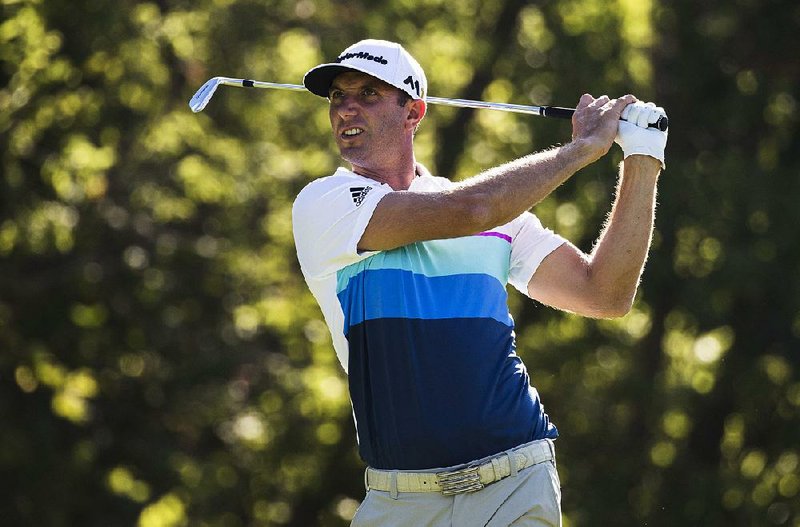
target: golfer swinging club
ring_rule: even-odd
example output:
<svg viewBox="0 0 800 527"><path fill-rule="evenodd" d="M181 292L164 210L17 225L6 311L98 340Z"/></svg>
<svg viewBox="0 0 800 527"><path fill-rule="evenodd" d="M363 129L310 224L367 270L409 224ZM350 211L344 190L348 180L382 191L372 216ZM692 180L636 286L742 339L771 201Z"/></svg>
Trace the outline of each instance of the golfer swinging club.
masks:
<svg viewBox="0 0 800 527"><path fill-rule="evenodd" d="M518 159L458 183L432 175L416 161L412 139L426 111L427 77L415 59L397 43L366 39L346 49L335 62L314 67L303 79L308 91L330 100L329 119L340 154L351 166L307 184L293 205L293 229L301 270L325 317L340 362L347 372L360 454L368 466L365 476L367 493L351 524L355 526L561 526L560 495L553 440L559 435L515 350L514 324L507 307L506 283L544 305L590 317L617 317L630 311L651 240L657 178L663 166L667 133L647 127L665 113L662 109L628 95L615 99L582 95L572 120L572 142ZM529 210L580 169L603 157L616 141L624 152L613 209L590 255L542 225Z"/></svg>

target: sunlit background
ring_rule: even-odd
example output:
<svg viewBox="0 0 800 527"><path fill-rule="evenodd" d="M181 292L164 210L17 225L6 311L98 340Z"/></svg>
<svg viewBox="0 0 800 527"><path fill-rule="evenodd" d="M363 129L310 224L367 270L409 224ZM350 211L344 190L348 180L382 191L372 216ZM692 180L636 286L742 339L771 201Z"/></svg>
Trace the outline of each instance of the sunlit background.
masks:
<svg viewBox="0 0 800 527"><path fill-rule="evenodd" d="M364 492L346 383L319 311L300 276L291 237L290 204L302 186L341 164L329 134L326 101L309 94L221 87L204 113L192 114L186 102L205 80L217 75L299 84L305 71L363 37L402 41L426 69L431 95L527 104L575 105L581 94L633 94L666 106L671 121L666 170L661 178L654 244L634 310L621 320L594 321L552 311L509 291L520 351L562 437L557 441L566 527L609 525L800 526L800 264L799 149L800 4L791 0L714 2L641 0L532 2L513 0L264 1L260 0L130 1L0 0L0 469L0 524L12 526L347 526ZM458 180L520 155L570 140L569 122L495 112L431 107L416 138L417 157L436 174ZM589 251L608 212L621 155L616 147L606 158L579 173L534 210L544 223Z"/></svg>

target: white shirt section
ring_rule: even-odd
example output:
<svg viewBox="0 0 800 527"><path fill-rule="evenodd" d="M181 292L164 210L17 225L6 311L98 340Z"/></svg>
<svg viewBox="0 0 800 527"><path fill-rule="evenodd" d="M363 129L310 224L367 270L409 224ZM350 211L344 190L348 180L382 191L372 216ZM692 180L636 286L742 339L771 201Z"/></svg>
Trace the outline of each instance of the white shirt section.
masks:
<svg viewBox="0 0 800 527"><path fill-rule="evenodd" d="M320 178L308 184L295 199L292 212L294 235L300 264L305 277L320 278L335 272L344 267L370 256L373 252L357 252L357 245L380 199L393 190L390 186L356 174L340 167L332 176Z"/></svg>
<svg viewBox="0 0 800 527"><path fill-rule="evenodd" d="M509 283L526 296L530 296L528 292L528 285L534 273L546 256L567 241L549 229L544 228L539 220L533 213L526 212L510 222L512 229L512 247L509 278Z"/></svg>
<svg viewBox="0 0 800 527"><path fill-rule="evenodd" d="M346 372L348 365L348 345L344 333L344 315L336 293L337 273L340 269L376 254L376 252L358 252L357 245L380 200L393 190L390 186L362 176L340 167L334 174L311 182L299 193L293 205L292 215L294 236L299 263L307 284L320 306L331 333L335 350ZM545 257L566 241L542 225L533 214L526 212L507 224L491 230L511 239L512 247L509 265L509 283L527 296L527 285L536 270ZM413 180L409 190L417 192L433 192L452 188L456 184L445 178L432 176L421 166L421 175Z"/></svg>

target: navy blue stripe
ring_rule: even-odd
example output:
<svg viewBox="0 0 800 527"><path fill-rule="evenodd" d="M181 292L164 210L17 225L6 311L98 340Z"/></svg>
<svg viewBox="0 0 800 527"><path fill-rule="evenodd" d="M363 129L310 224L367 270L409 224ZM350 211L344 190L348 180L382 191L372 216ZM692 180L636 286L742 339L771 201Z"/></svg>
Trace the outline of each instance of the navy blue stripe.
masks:
<svg viewBox="0 0 800 527"><path fill-rule="evenodd" d="M478 319L445 319L433 320L387 319L370 320L349 328L349 372L350 392L358 429L360 454L369 465L376 468L414 470L455 465L487 456L535 439L557 436L557 431L544 412L537 391L531 387L526 369L515 353L512 329L490 318Z"/></svg>

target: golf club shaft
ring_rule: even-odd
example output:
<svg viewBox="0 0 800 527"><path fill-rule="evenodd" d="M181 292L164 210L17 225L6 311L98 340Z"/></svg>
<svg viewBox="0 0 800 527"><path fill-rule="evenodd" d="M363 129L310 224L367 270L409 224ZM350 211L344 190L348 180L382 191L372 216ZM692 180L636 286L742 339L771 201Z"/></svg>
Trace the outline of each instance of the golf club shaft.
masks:
<svg viewBox="0 0 800 527"><path fill-rule="evenodd" d="M553 106L540 106L478 101L473 100L433 97L429 96L425 99L428 103L447 106L472 108L477 109L489 109L548 117L570 119L576 109ZM198 112L202 110L211 98L218 85L297 91L306 91L304 85L275 83L245 79L239 79L224 77L215 77L204 84L191 99L189 104L193 111ZM663 131L667 129L668 122L666 117L662 117L656 123L649 125Z"/></svg>

